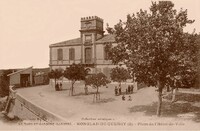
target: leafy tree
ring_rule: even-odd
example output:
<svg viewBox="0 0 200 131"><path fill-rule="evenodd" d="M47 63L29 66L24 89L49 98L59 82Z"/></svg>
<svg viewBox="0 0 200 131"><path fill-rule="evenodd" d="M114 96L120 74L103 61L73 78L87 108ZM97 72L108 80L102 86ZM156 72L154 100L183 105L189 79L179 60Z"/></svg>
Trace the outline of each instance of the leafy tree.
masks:
<svg viewBox="0 0 200 131"><path fill-rule="evenodd" d="M73 97L74 89L74 85L76 81L81 80L85 80L86 77L89 71L89 69L85 68L86 67L82 64L74 64L76 63L73 64L66 68L66 70L64 72L64 77L65 77L70 80L71 80L72 85L71 88L71 94Z"/></svg>
<svg viewBox="0 0 200 131"><path fill-rule="evenodd" d="M4 96L8 96L9 94L9 76L6 76L11 73L12 73L12 70L8 69L10 70L3 70L3 72L1 76L0 77L0 95L4 97Z"/></svg>
<svg viewBox="0 0 200 131"><path fill-rule="evenodd" d="M181 81L186 74L190 76L192 74L196 74L196 65L197 59L196 55L198 47L195 41L196 37L195 33L192 34L186 33L185 34L183 30L186 25L195 22L187 18L187 10L182 9L178 12L174 8L173 10L174 4L170 1L160 1L158 3L153 1L149 12L141 10L135 14L127 15L127 21L125 22L120 21L114 28L116 37L115 38L118 45L112 48L110 52L110 59L115 63L124 62L129 69L135 74L137 82L143 82L149 86L156 86L158 89L158 101L157 116L161 116L162 94L163 89L168 83L172 88L174 82L168 82L170 78L172 81L179 77Z"/></svg>
<svg viewBox="0 0 200 131"><path fill-rule="evenodd" d="M99 98L100 100L99 87L103 86L107 86L105 85L111 82L107 79L107 78L103 73L99 73L97 74L93 74L88 76L85 81L86 85L89 85L97 89L96 92L96 101L98 99L97 95L99 95Z"/></svg>
<svg viewBox="0 0 200 131"><path fill-rule="evenodd" d="M115 81L113 82L118 82L119 84L119 86L121 86L121 82L125 82L129 77L130 79L130 74L128 70L122 67L114 67L116 68L112 68L111 72L110 76L111 74L111 80Z"/></svg>
<svg viewBox="0 0 200 131"><path fill-rule="evenodd" d="M58 79L63 75L63 71L60 69L54 69L56 70L52 70L48 73L48 77L51 79L54 79L55 81L55 90L57 91L60 90L56 88L56 85L57 81L56 83L57 79Z"/></svg>

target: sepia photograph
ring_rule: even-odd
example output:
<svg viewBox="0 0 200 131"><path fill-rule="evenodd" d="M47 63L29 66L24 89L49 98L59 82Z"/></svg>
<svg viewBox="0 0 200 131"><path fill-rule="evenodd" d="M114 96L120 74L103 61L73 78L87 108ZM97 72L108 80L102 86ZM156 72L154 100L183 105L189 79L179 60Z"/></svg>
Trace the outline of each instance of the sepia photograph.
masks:
<svg viewBox="0 0 200 131"><path fill-rule="evenodd" d="M191 130L200 130L200 14L200 0L154 0L0 0L0 130L96 130Z"/></svg>

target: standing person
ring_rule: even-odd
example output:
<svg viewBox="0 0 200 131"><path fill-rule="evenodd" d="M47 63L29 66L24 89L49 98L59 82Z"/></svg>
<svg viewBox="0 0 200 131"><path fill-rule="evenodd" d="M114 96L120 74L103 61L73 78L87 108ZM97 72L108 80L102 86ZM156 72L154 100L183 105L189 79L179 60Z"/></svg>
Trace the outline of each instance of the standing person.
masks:
<svg viewBox="0 0 200 131"><path fill-rule="evenodd" d="M129 98L128 101L132 101L132 99L130 95L129 94Z"/></svg>
<svg viewBox="0 0 200 131"><path fill-rule="evenodd" d="M59 87L60 85L59 89L62 90L62 83L60 81L60 84Z"/></svg>
<svg viewBox="0 0 200 131"><path fill-rule="evenodd" d="M119 87L119 95L121 95L121 87Z"/></svg>
<svg viewBox="0 0 200 131"><path fill-rule="evenodd" d="M123 94L122 99L124 102L125 100L125 96Z"/></svg>
<svg viewBox="0 0 200 131"><path fill-rule="evenodd" d="M59 91L59 84L57 82L55 86L56 87L56 91Z"/></svg>
<svg viewBox="0 0 200 131"><path fill-rule="evenodd" d="M130 85L128 85L128 93L130 93Z"/></svg>
<svg viewBox="0 0 200 131"><path fill-rule="evenodd" d="M131 87L131 93L133 93L134 86L132 84Z"/></svg>
<svg viewBox="0 0 200 131"><path fill-rule="evenodd" d="M118 93L118 90L116 85L115 87L115 95L119 94Z"/></svg>
<svg viewBox="0 0 200 131"><path fill-rule="evenodd" d="M88 88L86 84L84 88L85 90L85 94L88 95Z"/></svg>

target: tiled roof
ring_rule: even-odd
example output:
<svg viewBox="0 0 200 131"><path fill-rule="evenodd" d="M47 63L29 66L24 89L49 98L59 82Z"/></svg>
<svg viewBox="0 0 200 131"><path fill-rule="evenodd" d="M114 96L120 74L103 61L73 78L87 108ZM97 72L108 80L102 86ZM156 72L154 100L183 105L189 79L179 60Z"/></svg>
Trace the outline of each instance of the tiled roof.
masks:
<svg viewBox="0 0 200 131"><path fill-rule="evenodd" d="M115 35L111 34L105 34L107 35L103 35L105 36L100 39L95 42L97 43L101 43L112 42L110 43L115 42Z"/></svg>
<svg viewBox="0 0 200 131"><path fill-rule="evenodd" d="M83 44L81 42L81 38L76 38L74 39L69 40L61 42L60 42L53 44L50 45L50 47L65 46L70 46ZM107 34L103 36L103 37L99 39L94 43L99 43L97 44L109 42L112 42L110 43L115 42L115 35L111 34Z"/></svg>
<svg viewBox="0 0 200 131"><path fill-rule="evenodd" d="M26 70L31 69L34 67L33 66L20 70L17 71L9 74L6 76L10 76L21 72Z"/></svg>
<svg viewBox="0 0 200 131"><path fill-rule="evenodd" d="M51 46L49 47L63 46L69 45L67 46L72 45L77 45L81 44L81 38L76 38L74 39L73 39L61 42L49 45Z"/></svg>

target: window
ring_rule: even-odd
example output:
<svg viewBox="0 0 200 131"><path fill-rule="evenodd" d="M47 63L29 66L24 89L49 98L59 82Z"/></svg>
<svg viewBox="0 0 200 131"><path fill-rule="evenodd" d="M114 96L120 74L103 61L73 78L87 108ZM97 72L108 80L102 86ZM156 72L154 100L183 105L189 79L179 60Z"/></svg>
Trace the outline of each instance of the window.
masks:
<svg viewBox="0 0 200 131"><path fill-rule="evenodd" d="M92 49L90 48L85 48L85 62L86 64L90 64L92 61Z"/></svg>
<svg viewBox="0 0 200 131"><path fill-rule="evenodd" d="M63 60L63 49L58 49L57 51L57 55L58 57L57 56L58 60Z"/></svg>
<svg viewBox="0 0 200 131"><path fill-rule="evenodd" d="M88 42L92 42L92 36L90 35L85 35L85 41Z"/></svg>
<svg viewBox="0 0 200 131"><path fill-rule="evenodd" d="M70 48L69 51L69 60L75 60L75 49L74 48Z"/></svg>
<svg viewBox="0 0 200 131"><path fill-rule="evenodd" d="M104 60L109 60L108 55L108 51L107 47L104 47Z"/></svg>

